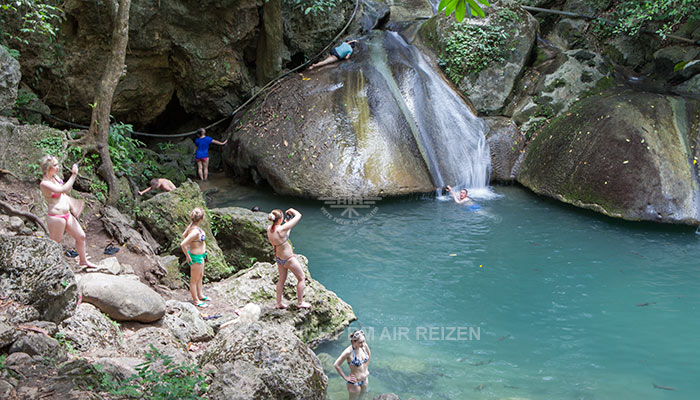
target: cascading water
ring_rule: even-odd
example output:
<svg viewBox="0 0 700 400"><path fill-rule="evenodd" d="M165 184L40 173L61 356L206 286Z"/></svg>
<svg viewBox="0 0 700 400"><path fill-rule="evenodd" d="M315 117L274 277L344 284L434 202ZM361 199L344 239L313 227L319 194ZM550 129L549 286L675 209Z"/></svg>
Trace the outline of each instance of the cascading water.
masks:
<svg viewBox="0 0 700 400"><path fill-rule="evenodd" d="M429 169L433 182L437 186L451 185L457 187L482 188L487 186L490 173L490 156L485 137L486 124L475 115L465 103L428 63L417 48L406 43L401 36L394 32L387 32L380 37L374 36L369 45L373 65L386 84L385 88L397 103L400 112L414 137L422 157Z"/></svg>

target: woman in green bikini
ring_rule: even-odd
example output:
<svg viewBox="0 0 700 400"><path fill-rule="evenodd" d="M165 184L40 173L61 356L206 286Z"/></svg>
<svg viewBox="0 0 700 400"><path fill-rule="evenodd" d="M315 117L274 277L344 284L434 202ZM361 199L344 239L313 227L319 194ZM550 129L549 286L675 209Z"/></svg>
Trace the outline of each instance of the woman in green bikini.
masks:
<svg viewBox="0 0 700 400"><path fill-rule="evenodd" d="M204 218L205 214L201 208L194 208L190 214L190 223L183 235L183 240L181 244L181 248L186 257L190 270L190 292L195 304L199 307L204 308L209 306L204 302L210 299L202 294L202 285L204 264L207 255L205 242L206 236L200 225Z"/></svg>

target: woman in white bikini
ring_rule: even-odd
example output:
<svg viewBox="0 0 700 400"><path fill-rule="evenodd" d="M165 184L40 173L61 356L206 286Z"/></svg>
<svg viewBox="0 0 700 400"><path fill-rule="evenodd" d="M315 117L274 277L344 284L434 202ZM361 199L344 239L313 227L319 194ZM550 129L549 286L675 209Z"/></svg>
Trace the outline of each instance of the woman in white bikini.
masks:
<svg viewBox="0 0 700 400"><path fill-rule="evenodd" d="M352 344L346 348L334 363L334 366L337 371L346 382L350 400L358 399L362 398L367 391L368 387L369 363L371 352L365 340L364 334L362 330L357 330L349 335ZM347 361L350 369L350 375L346 376L341 366L344 361Z"/></svg>
<svg viewBox="0 0 700 400"><path fill-rule="evenodd" d="M288 270L292 272L297 280L297 307L302 308L311 308L310 304L303 301L303 297L305 286L305 277L304 272L299 262L294 255L292 247L289 241L290 230L299 222L302 216L296 209L289 208L284 215L279 209L274 210L268 215L268 219L272 221L272 225L267 228L268 239L274 248L275 260L277 264L279 276L276 288L276 307L282 309L288 307L282 301L284 285L288 274ZM283 224L284 216L287 213L294 215L292 219Z"/></svg>
<svg viewBox="0 0 700 400"><path fill-rule="evenodd" d="M211 300L208 297L203 295L202 288L203 274L204 264L207 256L205 243L206 237L205 233L200 225L204 219L205 213L203 209L199 208L194 208L190 214L190 223L182 235L183 239L181 243L181 248L186 257L190 270L190 293L194 302L197 307L204 308L208 307L207 301Z"/></svg>
<svg viewBox="0 0 700 400"><path fill-rule="evenodd" d="M45 198L48 206L47 221L47 225L49 232L49 237L59 243L61 243L64 233L66 232L75 239L77 252L79 257L79 264L83 267L95 268L96 265L88 261L86 255L86 236L84 231L76 218L72 215L70 210L71 206L70 197L66 194L70 192L78 174L78 168L77 164L73 164L71 171L72 175L65 184L57 175L59 168L58 160L53 155L45 155L42 159L40 163L43 173L40 185L40 189Z"/></svg>

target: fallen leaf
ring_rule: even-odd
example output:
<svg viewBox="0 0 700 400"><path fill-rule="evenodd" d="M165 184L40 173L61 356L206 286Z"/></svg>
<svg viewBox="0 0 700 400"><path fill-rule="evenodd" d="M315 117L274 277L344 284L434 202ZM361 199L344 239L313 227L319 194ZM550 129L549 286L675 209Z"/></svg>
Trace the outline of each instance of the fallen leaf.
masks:
<svg viewBox="0 0 700 400"><path fill-rule="evenodd" d="M329 163L330 169L333 169L333 163L331 163L333 162Z"/></svg>
<svg viewBox="0 0 700 400"><path fill-rule="evenodd" d="M307 81L311 79L312 78L304 77L302 79L303 81Z"/></svg>
<svg viewBox="0 0 700 400"><path fill-rule="evenodd" d="M630 163L628 162L630 161L626 160L622 162L624 163L622 164L625 164Z"/></svg>
<svg viewBox="0 0 700 400"><path fill-rule="evenodd" d="M284 142L285 147L289 146L288 145L288 143L285 139Z"/></svg>

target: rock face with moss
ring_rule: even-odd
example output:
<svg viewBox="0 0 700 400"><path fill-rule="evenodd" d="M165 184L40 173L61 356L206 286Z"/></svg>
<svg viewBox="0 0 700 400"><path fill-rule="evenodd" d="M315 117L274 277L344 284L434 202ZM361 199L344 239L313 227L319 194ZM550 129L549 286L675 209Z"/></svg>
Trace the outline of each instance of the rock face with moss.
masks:
<svg viewBox="0 0 700 400"><path fill-rule="evenodd" d="M319 51L336 35L352 12L353 2L340 0L326 12L305 14L305 8L291 2L275 2L271 12L262 0L216 0L203 2L142 0L131 2L129 25L129 50L125 63L129 69L117 86L111 111L117 119L136 124L149 124L165 113L166 118L180 118L182 111L211 120L228 115L249 96L255 86L265 82L256 82L256 59L274 59L277 63L269 73L276 75L274 70L285 65L292 56L302 60ZM22 57L22 71L25 76L38 77L28 82L56 113L69 120L89 121L91 110L87 105L93 101L95 91L111 49L112 22L115 16L108 3L69 0L63 4L66 19L58 31L58 43L62 51L58 56L49 51L54 46L19 46ZM276 28L284 28L275 39L276 46L260 46L260 40L267 28L263 23L263 7L267 18L276 13Z"/></svg>
<svg viewBox="0 0 700 400"><path fill-rule="evenodd" d="M17 314L9 316L9 320L14 323L20 323L38 319L48 321L59 322L71 315L77 302L77 287L74 274L64 260L61 246L53 240L33 237L16 237L0 236L0 293L18 304Z"/></svg>
<svg viewBox="0 0 700 400"><path fill-rule="evenodd" d="M161 193L142 203L137 213L138 218L145 224L158 242L164 247L165 251L184 256L179 246L182 240L182 234L189 224L189 214L196 206L206 210L204 198L200 189L195 183L188 181L170 192ZM206 248L208 257L204 270L204 275L206 279L215 281L225 278L233 272L232 268L227 265L222 252L211 229L211 216L208 214L201 226L206 235Z"/></svg>
<svg viewBox="0 0 700 400"><path fill-rule="evenodd" d="M274 258L274 249L270 244L266 232L269 224L266 213L260 212L255 212L239 207L228 207L209 210L212 217L212 224L217 240L221 244L227 263L239 270L250 267L255 261L272 262Z"/></svg>
<svg viewBox="0 0 700 400"><path fill-rule="evenodd" d="M259 321L246 324L238 324L222 329L199 360L202 365L215 367L213 382L209 388L208 395L211 399L261 400L267 399L312 400L325 400L328 380L317 357L303 342L296 337L291 327L270 322Z"/></svg>
<svg viewBox="0 0 700 400"><path fill-rule="evenodd" d="M601 95L593 96L576 103L567 114L558 118L542 130L529 146L517 180L534 191L580 207L592 209L611 216L632 220L643 220L698 225L700 218L699 207L698 166L697 161L700 144L697 133L700 101L685 98L621 90L611 90Z"/></svg>
<svg viewBox="0 0 700 400"><path fill-rule="evenodd" d="M288 323L296 328L296 335L310 346L315 346L321 342L332 338L345 329L350 323L356 319L352 308L335 294L310 277L308 270L308 260L303 255L295 255L301 263L306 276L306 287L303 299L312 305L311 309L305 310L296 308L296 280L292 273L288 274L284 290L284 302L290 304L287 310L275 310L275 297L278 274L276 265L262 262L257 263L251 268L235 276L216 284L212 289L218 298L222 298L233 306L239 308L248 303L254 303L262 307L261 320L282 323Z"/></svg>
<svg viewBox="0 0 700 400"><path fill-rule="evenodd" d="M42 125L17 125L0 121L0 168L10 170L22 180L33 181L41 177L40 161L43 156L48 153L56 155L61 162L65 149L65 132Z"/></svg>
<svg viewBox="0 0 700 400"><path fill-rule="evenodd" d="M487 9L487 19L466 19L460 23L456 22L453 16L447 17L440 14L433 17L421 28L420 35L422 41L437 53L439 63L448 77L471 102L480 113L496 115L502 111L517 81L525 70L537 35L538 23L530 14L518 7L508 8Z"/></svg>

